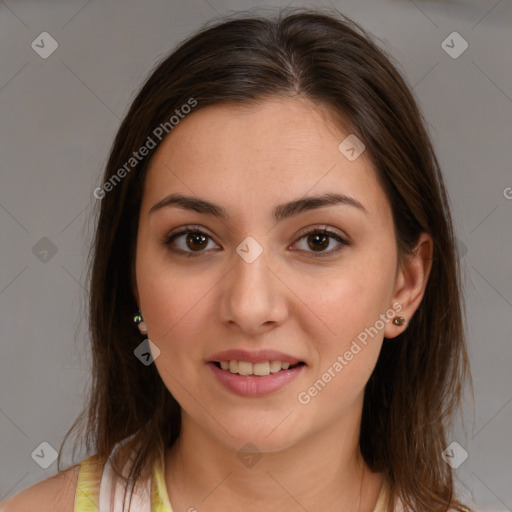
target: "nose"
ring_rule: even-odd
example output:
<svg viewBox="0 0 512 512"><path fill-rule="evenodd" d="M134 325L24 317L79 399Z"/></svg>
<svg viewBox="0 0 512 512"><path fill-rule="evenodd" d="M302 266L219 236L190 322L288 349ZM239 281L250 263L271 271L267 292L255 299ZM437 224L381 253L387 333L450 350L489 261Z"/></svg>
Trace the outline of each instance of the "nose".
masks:
<svg viewBox="0 0 512 512"><path fill-rule="evenodd" d="M248 334L257 335L275 327L283 322L288 314L287 299L287 288L278 277L279 272L272 263L265 250L255 260L249 263L237 254L234 255L234 263L232 269L221 282L221 298L219 304L219 313L223 322Z"/></svg>

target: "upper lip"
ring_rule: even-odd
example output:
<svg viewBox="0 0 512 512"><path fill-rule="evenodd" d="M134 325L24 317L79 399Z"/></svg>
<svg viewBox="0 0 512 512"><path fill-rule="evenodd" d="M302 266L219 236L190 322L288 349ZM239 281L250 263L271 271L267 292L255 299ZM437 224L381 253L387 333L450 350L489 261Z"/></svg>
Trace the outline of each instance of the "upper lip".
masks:
<svg viewBox="0 0 512 512"><path fill-rule="evenodd" d="M245 361L255 363L269 361L275 361L288 362L292 364L303 362L302 360L293 356L274 350L268 350L248 351L240 349L232 349L219 352L209 358L208 362L215 362L235 360L240 361Z"/></svg>

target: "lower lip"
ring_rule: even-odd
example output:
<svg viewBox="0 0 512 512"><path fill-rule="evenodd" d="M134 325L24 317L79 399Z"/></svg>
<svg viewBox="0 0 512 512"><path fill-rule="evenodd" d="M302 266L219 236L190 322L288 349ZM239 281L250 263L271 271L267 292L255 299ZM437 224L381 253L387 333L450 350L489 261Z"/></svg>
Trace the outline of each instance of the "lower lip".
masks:
<svg viewBox="0 0 512 512"><path fill-rule="evenodd" d="M257 397L267 395L278 391L295 379L304 369L306 365L300 365L290 369L284 370L264 376L243 376L238 374L234 374L218 367L212 362L207 363L219 381L230 391L238 395L248 397Z"/></svg>

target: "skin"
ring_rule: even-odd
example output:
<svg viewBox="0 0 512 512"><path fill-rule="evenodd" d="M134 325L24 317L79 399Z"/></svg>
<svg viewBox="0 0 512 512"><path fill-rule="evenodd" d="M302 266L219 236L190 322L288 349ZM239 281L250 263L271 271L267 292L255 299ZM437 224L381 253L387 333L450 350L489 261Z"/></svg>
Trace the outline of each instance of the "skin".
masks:
<svg viewBox="0 0 512 512"><path fill-rule="evenodd" d="M176 126L154 155L146 177L137 238L135 296L148 327L148 337L161 351L155 362L161 378L182 408L182 435L165 456L165 481L174 510L304 510L373 511L384 475L371 472L363 461L358 446L364 388L376 364L383 338L394 338L406 328L389 322L308 404L298 403L297 394L306 390L351 346L352 341L398 301L402 308L399 314L410 320L422 299L430 270L433 244L427 233L421 236L415 254L398 269L395 231L389 203L366 152L351 162L337 148L350 131L335 124L325 110L303 98L268 98L255 105L219 105L202 108L189 115ZM273 349L298 357L308 365L293 382L269 396L252 398L238 396L224 389L204 362L216 352L232 348ZM310 195L328 192L344 193L360 201L368 212L340 204L309 210L276 223L270 214L275 206ZM172 193L201 197L225 208L230 217L223 219L170 205L150 213L151 207ZM170 247L161 243L169 233L178 233L188 225L198 225L208 237L200 256L190 257L171 252L171 247L190 252L199 250L183 234ZM322 258L313 256L341 246L333 237L323 249L308 245L307 231L328 226L351 244ZM248 263L235 252L238 245L250 235L264 250L254 262ZM261 458L249 468L236 455L247 442L255 445Z"/></svg>

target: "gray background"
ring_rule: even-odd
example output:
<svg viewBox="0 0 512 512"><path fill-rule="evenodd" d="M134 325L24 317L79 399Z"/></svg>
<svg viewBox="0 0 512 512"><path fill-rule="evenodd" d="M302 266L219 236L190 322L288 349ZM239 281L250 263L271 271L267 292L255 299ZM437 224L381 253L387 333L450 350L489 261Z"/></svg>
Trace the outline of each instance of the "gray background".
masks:
<svg viewBox="0 0 512 512"><path fill-rule="evenodd" d="M0 285L0 500L56 472L56 461L44 470L31 455L44 441L57 450L63 436L82 407L90 371L85 314L87 253L94 224L92 191L98 185L114 135L136 91L154 64L185 36L213 17L256 6L308 5L276 2L265 4L247 0L135 1L0 1L0 136L1 158L0 217L1 248ZM512 420L511 334L512 283L511 251L512 189L512 83L512 4L510 0L433 1L407 0L340 1L315 5L334 6L385 41L384 46L397 59L427 119L448 186L459 241L462 249L468 312L468 340L474 378L476 407L474 417L468 393L463 425L460 421L452 438L468 452L468 458L455 471L460 493L482 511L512 510L512 445L510 436ZM58 42L58 50L43 60L30 45L45 30ZM458 58L452 58L440 44L456 30L470 45ZM462 46L448 40L456 51ZM43 444L45 458L51 451ZM69 445L65 463L70 463Z"/></svg>

